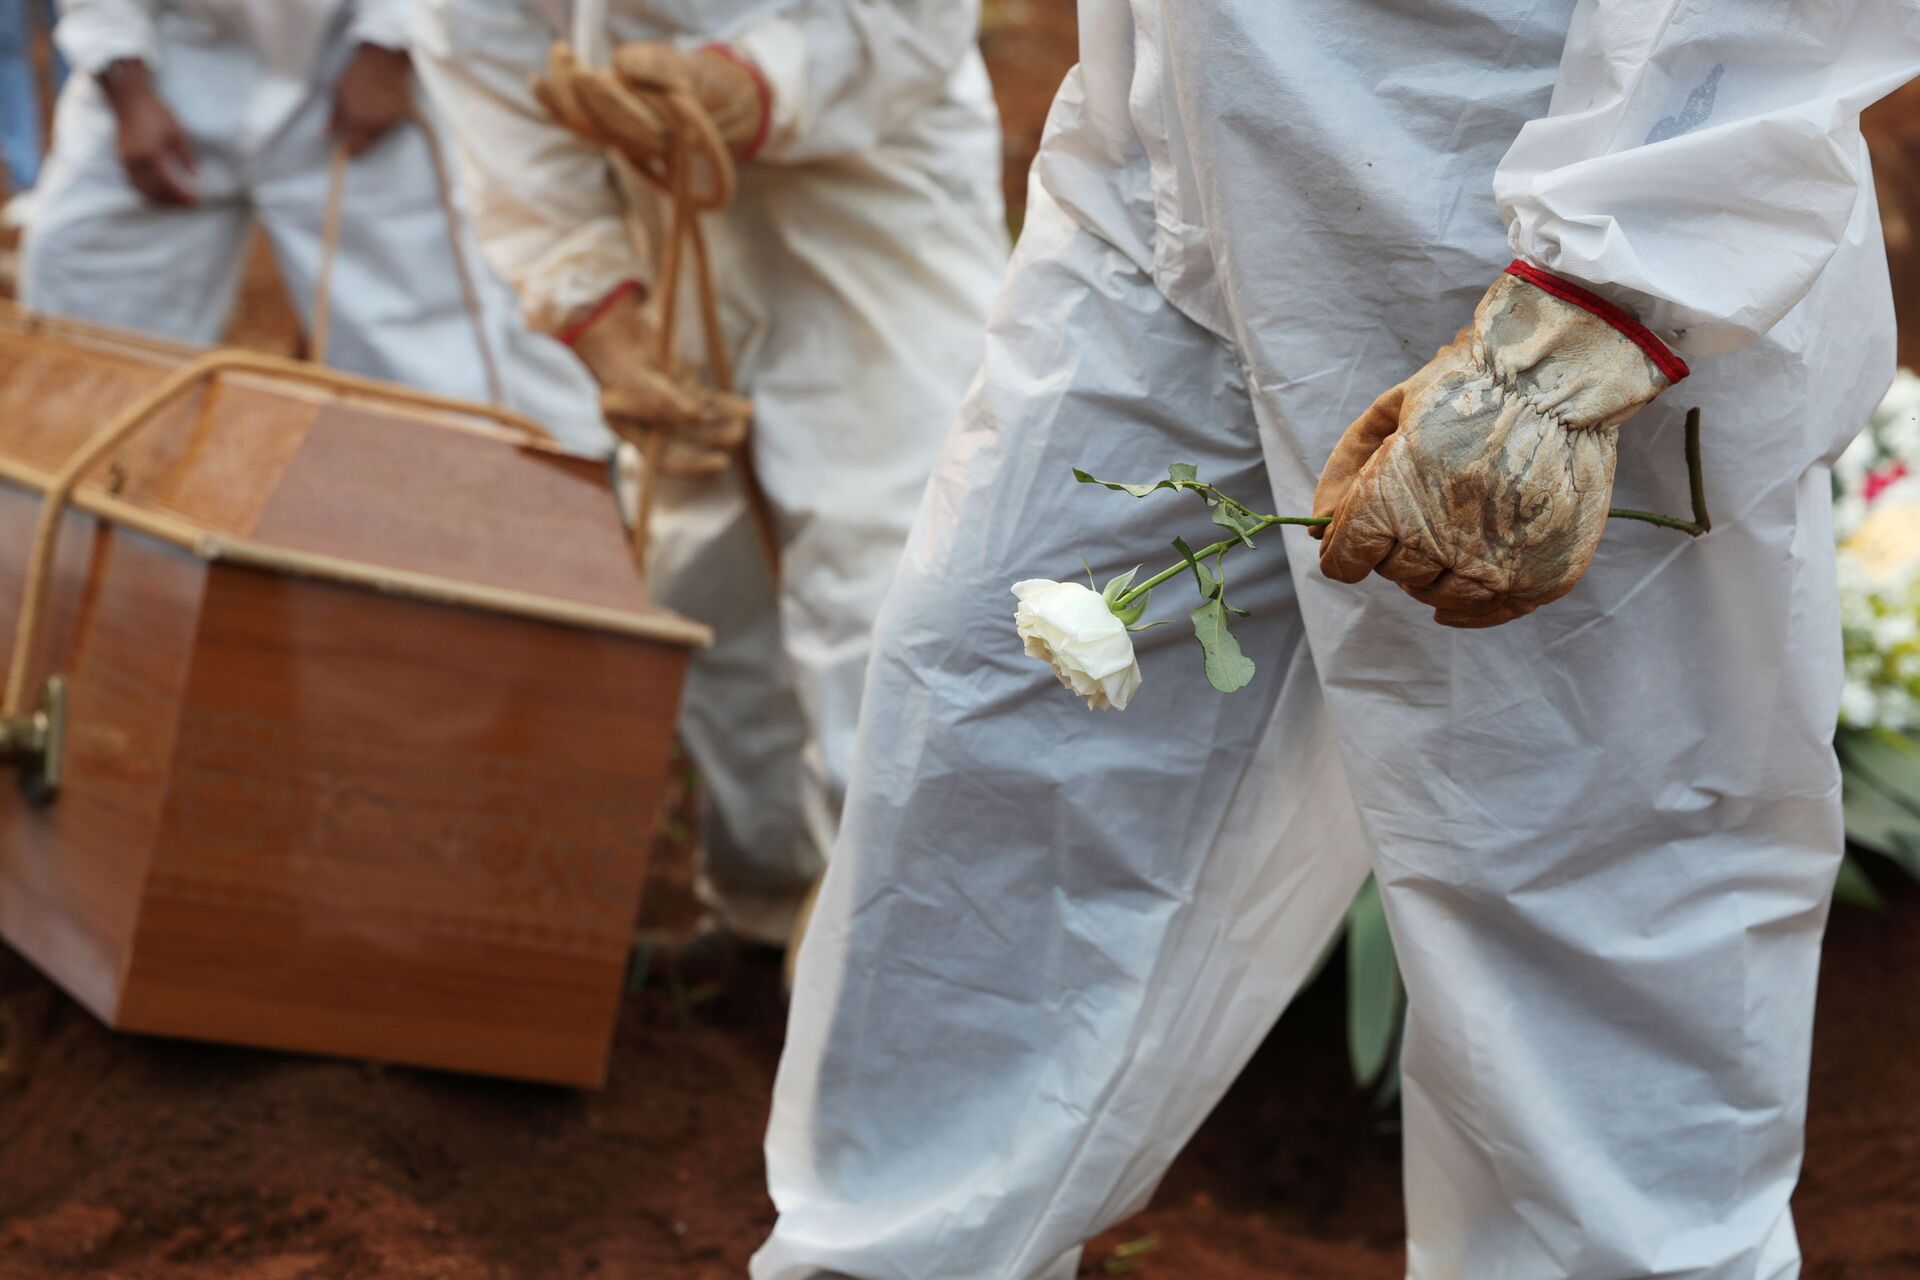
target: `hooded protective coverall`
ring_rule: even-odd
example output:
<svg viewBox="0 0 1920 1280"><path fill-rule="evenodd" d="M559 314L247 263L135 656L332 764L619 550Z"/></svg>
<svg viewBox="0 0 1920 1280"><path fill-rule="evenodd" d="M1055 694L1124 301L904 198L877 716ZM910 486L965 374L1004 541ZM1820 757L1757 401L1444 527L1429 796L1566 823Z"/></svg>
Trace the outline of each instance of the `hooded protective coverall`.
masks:
<svg viewBox="0 0 1920 1280"><path fill-rule="evenodd" d="M735 478L664 478L652 528L649 587L658 600L716 628L717 644L694 659L679 726L702 772L705 895L735 932L781 943L835 836L874 619L944 434L978 362L985 315L1005 266L1006 240L998 183L999 129L983 64L974 45L979 6L969 0L610 0L421 0L416 12L415 58L460 135L482 244L540 326L589 306L629 279L652 284L654 266L603 151L554 125L527 86L555 40L569 40L588 62L603 62L613 44L659 40L687 49L723 41L757 64L771 86L771 129L753 161L741 165L734 204L707 220L727 340L740 389L754 400L752 454L782 541L780 591L773 588ZM642 221L657 214L650 200L634 207Z"/></svg>
<svg viewBox="0 0 1920 1280"><path fill-rule="evenodd" d="M258 218L299 313L310 316L320 258L332 143L327 135L335 83L359 44L405 49L407 0L64 0L55 39L77 69L58 103L54 144L23 253L22 299L30 308L207 344L220 340L245 266L249 220ZM349 164L332 296L328 364L454 396L485 399L488 387L449 243L450 231L424 137L404 124ZM612 448L590 375L564 347L527 329L506 283L483 268L469 231L460 225L507 404L537 419L569 448L598 455ZM119 59L142 60L193 146L198 202L191 206L152 205L131 185L117 155L115 116L93 75Z"/></svg>
<svg viewBox="0 0 1920 1280"><path fill-rule="evenodd" d="M1033 175L1033 209L990 323L985 365L934 478L878 630L843 831L803 953L767 1147L778 1225L751 1268L756 1280L1011 1280L1070 1275L1079 1243L1140 1206L1309 971L1370 864L1378 876L1412 1002L1403 1059L1409 1274L1419 1280L1780 1280L1800 1266L1788 1202L1799 1161L1819 941L1842 845L1831 742L1841 678L1828 466L1892 376L1892 304L1858 111L1920 67L1920 19L1911 3L1735 4L1664 0L1214 0L1082 0L1082 63L1061 89ZM1073 573L1084 549L1102 577L1209 527L1196 503L1074 486L1068 468L1144 481L1185 460L1229 492L1303 514L1341 430L1452 335L1514 255L1594 289L1672 338L1695 372L1622 428L1616 502L1683 512L1682 414L1702 406L1714 532L1699 541L1617 520L1573 593L1528 617L1484 631L1447 630L1390 582L1331 583L1302 530L1236 558L1240 643L1260 668L1247 690L1214 694L1185 623L1140 635L1145 684L1123 714L1089 713L1013 636L1011 582ZM1193 597L1148 609L1179 619Z"/></svg>

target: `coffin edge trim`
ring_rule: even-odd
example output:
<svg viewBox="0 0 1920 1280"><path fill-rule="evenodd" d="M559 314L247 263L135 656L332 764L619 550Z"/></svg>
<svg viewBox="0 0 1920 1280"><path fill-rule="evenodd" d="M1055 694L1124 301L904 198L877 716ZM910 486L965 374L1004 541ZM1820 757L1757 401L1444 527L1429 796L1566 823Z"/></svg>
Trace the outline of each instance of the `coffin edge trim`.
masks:
<svg viewBox="0 0 1920 1280"><path fill-rule="evenodd" d="M636 613L304 551L210 533L194 525L114 498L105 492L84 489L71 495L69 506L192 553L203 560L321 580L383 594L698 648L710 647L715 637L711 628L676 615ZM44 493L48 478L9 459L0 458L0 480Z"/></svg>

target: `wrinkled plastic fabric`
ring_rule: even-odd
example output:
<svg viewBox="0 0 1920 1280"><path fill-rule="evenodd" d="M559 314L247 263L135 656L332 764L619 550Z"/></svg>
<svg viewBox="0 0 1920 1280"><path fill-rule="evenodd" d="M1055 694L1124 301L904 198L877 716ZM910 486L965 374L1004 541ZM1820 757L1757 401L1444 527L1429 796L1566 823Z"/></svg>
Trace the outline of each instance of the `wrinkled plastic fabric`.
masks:
<svg viewBox="0 0 1920 1280"><path fill-rule="evenodd" d="M200 203L190 208L155 208L132 187L117 157L114 114L90 75L72 76L59 101L54 140L22 258L22 300L34 309L209 345L221 340L246 266L249 224L257 219L299 313L309 316L319 264L332 142L327 136L333 84L362 39L404 44L389 5L310 0L267 4L254 1L71 0L55 34L78 66L95 68L124 55L149 60L160 95L190 136ZM449 395L485 401L489 390L450 245L448 222L424 138L404 124L349 165L332 299L328 362L336 367ZM486 268L460 213L466 258L475 273L488 340L499 366L506 403L545 425L565 447L591 455L612 449L591 377L563 346L529 331L507 284Z"/></svg>
<svg viewBox="0 0 1920 1280"><path fill-rule="evenodd" d="M352 41L405 49L407 0L58 0L61 19L54 39L72 65L93 74L126 57L159 66L178 45L214 38L230 39L252 50L260 73L238 87L242 96L233 103L254 138L265 138L283 124L301 104L302 90L335 35L343 31Z"/></svg>
<svg viewBox="0 0 1920 1280"><path fill-rule="evenodd" d="M1835 5L1783 28L1732 5L1593 4L1085 1L1081 64L1060 93L1036 167L1028 224L990 324L985 366L947 447L881 620L843 829L803 953L767 1145L778 1226L753 1263L754 1280L1028 1280L1069 1270L1080 1242L1139 1207L1308 973L1369 866L1377 874L1412 1002L1403 1058L1409 1274L1415 1280L1787 1280L1800 1265L1787 1201L1798 1170L1818 948L1842 841L1832 734L1841 679L1827 463L1864 420L1892 374L1892 312L1873 194L1850 108L1915 67L1909 6ZM1020 648L997 602L1016 579L1072 574L1084 549L1099 578L1209 527L1200 505L1074 486L1069 468L1142 481L1183 460L1232 493L1300 513L1341 430L1455 333L1513 252L1493 188L1502 157L1531 121L1592 106L1554 87L1606 65L1637 120L1687 116L1700 67L1720 66L1721 98L1667 143L1623 129L1579 130L1553 155L1529 140L1527 166L1565 176L1640 148L1704 146L1729 109L1790 100L1823 131L1824 168L1795 184L1767 129L1734 130L1754 164L1670 173L1673 214L1641 221L1634 189L1590 188L1562 225L1631 225L1646 261L1677 262L1710 223L1721 262L1788 312L1623 425L1614 497L1621 506L1685 512L1682 415L1702 407L1714 532L1701 541L1614 521L1580 585L1538 613L1489 631L1447 631L1389 582L1329 583L1305 535L1269 536L1229 565L1254 682L1234 696L1213 694L1183 623L1139 635L1143 685L1124 714L1090 713ZM1898 14L1869 54L1846 32L1875 8ZM1194 602L1167 583L1147 616L1179 618ZM1547 242L1517 233L1522 256L1568 271Z"/></svg>
<svg viewBox="0 0 1920 1280"><path fill-rule="evenodd" d="M874 620L948 425L978 364L985 314L1003 273L1007 248L999 189L999 129L983 65L971 42L978 6L946 0L883 5L755 0L616 0L604 5L547 0L423 0L416 12L415 61L460 132L485 249L536 311L594 300L625 279L653 280L653 261L627 227L627 205L603 154L545 120L526 85L556 39L568 38L591 61L620 43L666 40L687 48L725 39L754 54L774 87L774 127L760 158L741 166L734 205L706 221L736 381L753 402L752 455L783 541L780 589L772 588L747 509L732 477L664 479L654 520L648 581L657 600L715 628L717 645L696 656L683 699L681 732L701 770L705 895L734 930L781 944L836 832ZM682 317L690 364L701 364L698 317ZM658 211L651 199L633 202L644 219Z"/></svg>

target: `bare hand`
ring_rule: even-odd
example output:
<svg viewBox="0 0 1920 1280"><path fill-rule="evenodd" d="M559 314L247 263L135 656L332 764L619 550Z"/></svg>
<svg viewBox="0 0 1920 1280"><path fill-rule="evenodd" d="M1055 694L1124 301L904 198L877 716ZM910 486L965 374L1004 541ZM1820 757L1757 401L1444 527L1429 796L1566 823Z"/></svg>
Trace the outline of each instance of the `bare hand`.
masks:
<svg viewBox="0 0 1920 1280"><path fill-rule="evenodd" d="M406 52L362 43L341 76L335 91L329 134L345 144L349 155L358 156L373 146L395 126L409 117L413 108L410 58Z"/></svg>
<svg viewBox="0 0 1920 1280"><path fill-rule="evenodd" d="M161 204L186 206L197 203L196 169L192 147L184 129L156 92L147 67L138 61L126 60L111 64L98 78L116 115L118 154L130 182L148 200Z"/></svg>

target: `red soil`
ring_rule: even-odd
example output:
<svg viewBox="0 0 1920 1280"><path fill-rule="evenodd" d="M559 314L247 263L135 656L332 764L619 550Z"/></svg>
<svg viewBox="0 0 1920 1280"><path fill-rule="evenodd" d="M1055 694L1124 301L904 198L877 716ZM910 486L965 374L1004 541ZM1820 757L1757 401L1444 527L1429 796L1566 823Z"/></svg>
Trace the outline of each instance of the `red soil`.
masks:
<svg viewBox="0 0 1920 1280"><path fill-rule="evenodd" d="M9 952L0 954L0 1280L112 1277L146 1280L584 1280L737 1280L770 1221L758 1148L783 1021L773 964L744 961L717 994L653 985L628 1002L608 1089L593 1094L109 1034ZM1393 1280L1401 1271L1397 1142L1390 1123L1346 1084L1338 985L1329 978L1290 1014L1172 1172L1154 1207L1101 1238L1089 1252L1087 1275L1133 1274L1163 1280ZM1841 909L1829 943L1816 1052L1807 1172L1797 1203L1810 1280L1888 1280L1920 1274L1920 888L1891 883L1885 914Z"/></svg>

